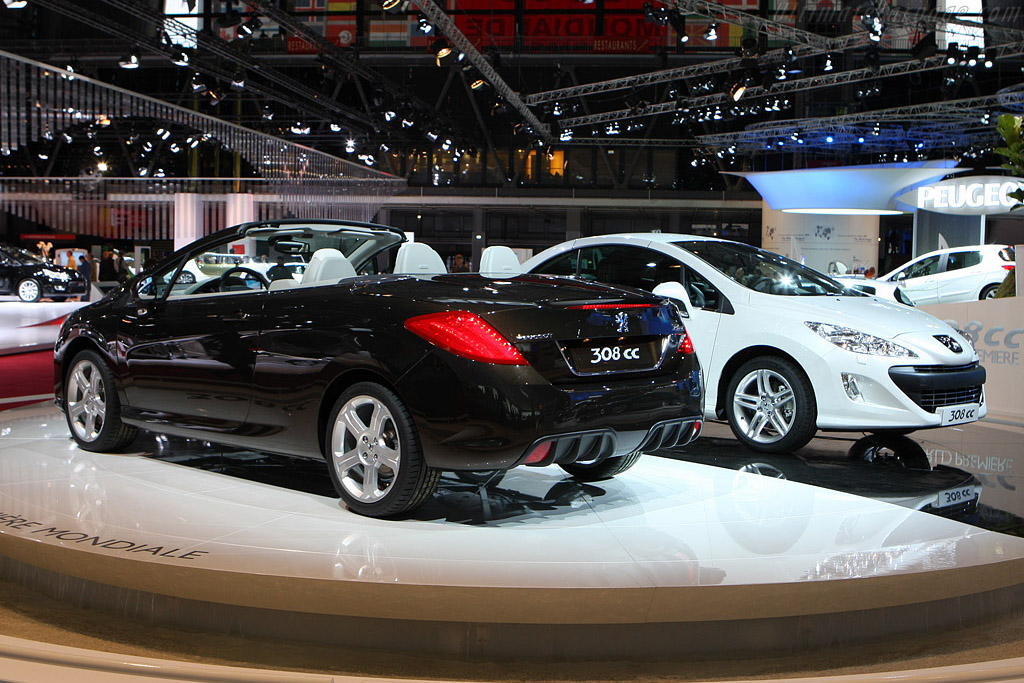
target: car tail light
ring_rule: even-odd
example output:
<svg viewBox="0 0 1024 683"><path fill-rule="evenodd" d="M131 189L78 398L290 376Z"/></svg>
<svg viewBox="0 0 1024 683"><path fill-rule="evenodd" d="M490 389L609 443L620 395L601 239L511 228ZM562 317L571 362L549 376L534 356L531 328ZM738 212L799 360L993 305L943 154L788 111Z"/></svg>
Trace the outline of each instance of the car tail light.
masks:
<svg viewBox="0 0 1024 683"><path fill-rule="evenodd" d="M523 463L525 465L536 464L542 462L548 455L551 450L552 445L552 441L546 441L536 446Z"/></svg>
<svg viewBox="0 0 1024 683"><path fill-rule="evenodd" d="M1002 267L1005 270L1010 271L1008 270L1012 270L1015 268L1015 264L1003 264Z"/></svg>
<svg viewBox="0 0 1024 683"><path fill-rule="evenodd" d="M691 340L688 334L688 331L684 331L683 336L680 342L678 349L678 353L684 354L688 355L694 353L694 348Z"/></svg>
<svg viewBox="0 0 1024 683"><path fill-rule="evenodd" d="M582 304L569 306L568 309L573 310L587 310L610 309L625 309L648 308L653 308L658 307L658 304L636 303L606 303L604 304Z"/></svg>
<svg viewBox="0 0 1024 683"><path fill-rule="evenodd" d="M477 315L467 311L446 311L413 317L405 321L405 328L429 342L459 356L473 360L497 364L516 365L529 364L516 347L512 344L493 327Z"/></svg>

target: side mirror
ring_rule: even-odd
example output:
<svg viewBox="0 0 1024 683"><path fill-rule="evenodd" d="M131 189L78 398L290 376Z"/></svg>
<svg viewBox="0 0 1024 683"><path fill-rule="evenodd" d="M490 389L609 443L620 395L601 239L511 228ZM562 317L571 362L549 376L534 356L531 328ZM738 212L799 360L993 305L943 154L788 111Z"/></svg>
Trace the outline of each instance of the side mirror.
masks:
<svg viewBox="0 0 1024 683"><path fill-rule="evenodd" d="M901 272L897 273L894 279L898 282L906 279L907 275L906 271L899 271Z"/></svg>
<svg viewBox="0 0 1024 683"><path fill-rule="evenodd" d="M684 317L689 317L687 305L687 297L685 287L679 282L665 282L656 286L652 291L655 295L665 297L673 300L680 307L680 311Z"/></svg>

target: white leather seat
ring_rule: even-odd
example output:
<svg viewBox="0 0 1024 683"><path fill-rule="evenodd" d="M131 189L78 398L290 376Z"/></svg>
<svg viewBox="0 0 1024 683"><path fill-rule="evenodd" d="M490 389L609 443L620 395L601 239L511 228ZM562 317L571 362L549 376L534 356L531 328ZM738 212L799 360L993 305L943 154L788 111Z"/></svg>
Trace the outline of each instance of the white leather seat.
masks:
<svg viewBox="0 0 1024 683"><path fill-rule="evenodd" d="M517 256L511 248L505 246L495 245L483 250L480 263L480 274L491 278L505 278L517 276L522 273L521 265Z"/></svg>
<svg viewBox="0 0 1024 683"><path fill-rule="evenodd" d="M269 291L277 291L296 287L298 284L293 278L289 278L287 279L282 279L271 281L269 287Z"/></svg>
<svg viewBox="0 0 1024 683"><path fill-rule="evenodd" d="M394 270L394 274L439 274L448 273L442 259L438 253L427 244L419 242L409 242L401 245L397 254Z"/></svg>
<svg viewBox="0 0 1024 683"><path fill-rule="evenodd" d="M343 278L356 276L356 271L350 262L339 250L331 248L323 248L314 252L298 286L303 287L334 283Z"/></svg>

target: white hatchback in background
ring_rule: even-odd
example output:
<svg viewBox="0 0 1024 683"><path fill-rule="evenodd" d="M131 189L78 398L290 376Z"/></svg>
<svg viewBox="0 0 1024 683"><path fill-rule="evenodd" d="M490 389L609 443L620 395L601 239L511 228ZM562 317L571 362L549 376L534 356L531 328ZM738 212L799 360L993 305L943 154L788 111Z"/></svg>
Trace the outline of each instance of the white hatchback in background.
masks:
<svg viewBox="0 0 1024 683"><path fill-rule="evenodd" d="M818 430L898 433L974 421L987 414L983 391L985 373L970 342L947 324L920 310L848 290L824 275L778 255L748 245L700 236L655 233L598 236L571 241L541 252L522 265L525 272L570 276L655 291L681 302L687 326L706 376L705 417L726 419L739 440L756 451L787 452L804 446Z"/></svg>
<svg viewBox="0 0 1024 683"><path fill-rule="evenodd" d="M1004 245L978 245L938 250L921 255L893 271L877 278L877 282L897 285L918 305L971 301L992 298L1010 270L1015 267L1015 248Z"/></svg>

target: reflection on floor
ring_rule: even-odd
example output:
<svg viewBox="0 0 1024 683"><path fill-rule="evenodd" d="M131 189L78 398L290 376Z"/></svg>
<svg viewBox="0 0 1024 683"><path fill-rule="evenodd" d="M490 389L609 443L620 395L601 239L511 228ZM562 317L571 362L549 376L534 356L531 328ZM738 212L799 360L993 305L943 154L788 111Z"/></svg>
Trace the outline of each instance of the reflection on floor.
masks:
<svg viewBox="0 0 1024 683"><path fill-rule="evenodd" d="M641 459L634 468L611 480L581 485L557 468L520 468L501 475L447 474L433 499L404 520L371 520L349 513L336 499L322 462L273 456L143 433L125 454L93 454L75 448L60 412L51 406L11 410L0 416L0 511L43 523L44 527L0 528L0 532L93 553L110 553L119 548L175 548L169 555L132 557L225 570L335 579L480 586L637 587L800 582L946 569L1024 556L1024 541L962 523L1000 519L1000 530L1019 531L1017 499L988 499L989 489L1000 481L948 466L929 471L903 467L876 447L877 462L846 462L856 437L818 439L797 457L772 459L742 451L717 425L686 451ZM981 515L970 501L981 481L982 499ZM68 531L65 536L37 531L53 525ZM947 494L962 497L945 506ZM918 511L930 509L955 520ZM1014 485L1012 474L1001 481Z"/></svg>

